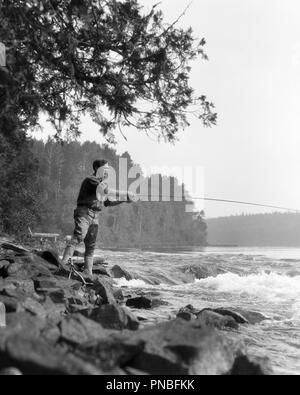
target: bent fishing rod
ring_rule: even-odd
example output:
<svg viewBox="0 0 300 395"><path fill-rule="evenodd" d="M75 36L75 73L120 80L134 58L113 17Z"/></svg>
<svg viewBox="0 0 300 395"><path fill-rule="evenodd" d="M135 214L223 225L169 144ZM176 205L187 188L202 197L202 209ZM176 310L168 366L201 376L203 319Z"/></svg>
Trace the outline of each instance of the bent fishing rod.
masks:
<svg viewBox="0 0 300 395"><path fill-rule="evenodd" d="M267 208L273 209L282 210L290 212L300 213L300 209L298 209L283 207L279 206L262 204L250 202L241 201L224 199L217 198L203 197L187 197L183 196L183 197L187 202L190 200L200 200L204 201L217 202L228 203L237 204ZM150 197L155 198L173 198L177 196L172 197L164 195L150 195ZM149 197L149 195L137 195L137 197Z"/></svg>

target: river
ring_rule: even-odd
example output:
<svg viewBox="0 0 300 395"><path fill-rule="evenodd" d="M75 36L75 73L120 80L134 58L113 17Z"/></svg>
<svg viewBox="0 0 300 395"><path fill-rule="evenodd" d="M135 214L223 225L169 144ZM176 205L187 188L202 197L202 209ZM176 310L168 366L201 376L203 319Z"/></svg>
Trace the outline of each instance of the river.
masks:
<svg viewBox="0 0 300 395"><path fill-rule="evenodd" d="M117 264L136 274L137 279L129 281L122 279L117 280L118 285L124 288L128 292L144 291L152 293L169 304L150 310L135 311L141 317L147 319L149 323L163 321L174 317L178 309L192 303L195 308L218 307L236 307L262 313L269 318L260 324L245 326L241 326L239 330L228 335L241 338L246 344L249 351L256 355L264 355L270 358L276 374L300 374L300 248L269 248L207 247L209 248L179 249L152 251L128 250L124 251L100 250L97 255L104 256L110 266ZM195 279L190 277L189 268L198 266L216 267L221 273L202 279Z"/></svg>

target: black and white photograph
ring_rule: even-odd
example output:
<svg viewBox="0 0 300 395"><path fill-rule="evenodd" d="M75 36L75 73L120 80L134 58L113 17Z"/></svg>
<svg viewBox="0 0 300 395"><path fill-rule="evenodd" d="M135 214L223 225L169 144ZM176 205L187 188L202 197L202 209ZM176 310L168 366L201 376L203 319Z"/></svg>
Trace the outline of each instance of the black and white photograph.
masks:
<svg viewBox="0 0 300 395"><path fill-rule="evenodd" d="M106 392L201 391L200 376L299 376L300 369L300 1L294 0L0 0L0 376L99 376L99 390Z"/></svg>

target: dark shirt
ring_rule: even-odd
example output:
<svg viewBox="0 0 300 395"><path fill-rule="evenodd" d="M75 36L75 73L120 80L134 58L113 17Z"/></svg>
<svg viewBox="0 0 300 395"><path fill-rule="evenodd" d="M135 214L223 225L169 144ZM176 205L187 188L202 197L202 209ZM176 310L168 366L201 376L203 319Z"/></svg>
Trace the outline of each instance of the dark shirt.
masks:
<svg viewBox="0 0 300 395"><path fill-rule="evenodd" d="M98 201L96 192L98 187L100 183L100 181L97 177L93 176L90 176L85 179L82 184L80 190L77 202L77 206L80 207L86 207L95 211L101 211L102 207L102 202Z"/></svg>

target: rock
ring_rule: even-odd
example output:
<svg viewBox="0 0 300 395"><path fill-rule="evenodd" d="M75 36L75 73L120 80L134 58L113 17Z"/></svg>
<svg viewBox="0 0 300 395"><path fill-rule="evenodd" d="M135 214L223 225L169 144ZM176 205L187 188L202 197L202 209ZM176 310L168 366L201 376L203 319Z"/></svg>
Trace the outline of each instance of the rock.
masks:
<svg viewBox="0 0 300 395"><path fill-rule="evenodd" d="M108 280L101 277L102 278L97 278L92 287L90 288L95 291L96 295L100 296L102 299L102 303L105 304L111 304L115 303L115 300L113 292L113 288L111 284Z"/></svg>
<svg viewBox="0 0 300 395"><path fill-rule="evenodd" d="M85 317L81 314L75 314L67 317L62 320L59 326L61 334L60 333L61 340L74 345L78 345L86 343L86 342L98 339L102 339L107 337L106 333L102 326L94 321L89 319Z"/></svg>
<svg viewBox="0 0 300 395"><path fill-rule="evenodd" d="M58 323L54 321L53 322L49 321L49 317L47 317L47 323L45 329L44 329L41 331L42 337L47 343L48 344L52 344L53 346L57 345L60 339L61 332L58 326Z"/></svg>
<svg viewBox="0 0 300 395"><path fill-rule="evenodd" d="M47 294L52 301L56 304L64 304L67 300L66 292L62 289L55 289L51 290L47 290L49 291Z"/></svg>
<svg viewBox="0 0 300 395"><path fill-rule="evenodd" d="M18 335L23 336L26 334L32 338L39 339L41 336L41 332L45 329L47 324L46 319L41 317L35 316L35 318L32 314L25 312L19 312L15 313L8 313L6 316L6 327L0 329L0 354L5 350L7 338L13 335ZM3 367L0 363L0 368Z"/></svg>
<svg viewBox="0 0 300 395"><path fill-rule="evenodd" d="M12 284L7 284L5 280L1 278L0 279L0 295L3 295L10 296L12 295L8 295L7 292L13 291L17 288Z"/></svg>
<svg viewBox="0 0 300 395"><path fill-rule="evenodd" d="M33 314L34 315L42 317L46 317L47 314L45 308L38 302L37 301L30 298L28 298L23 302L22 303L22 307L27 311Z"/></svg>
<svg viewBox="0 0 300 395"><path fill-rule="evenodd" d="M111 270L112 277L117 279L124 278L129 281L133 279L133 276L127 271L118 265L115 265Z"/></svg>
<svg viewBox="0 0 300 395"><path fill-rule="evenodd" d="M296 269L292 270L291 270L286 273L286 275L291 277L294 278L292 277L296 277L300 276L300 271L298 270L294 270Z"/></svg>
<svg viewBox="0 0 300 395"><path fill-rule="evenodd" d="M146 322L149 320L146 318L141 316L137 316L137 319L141 322Z"/></svg>
<svg viewBox="0 0 300 395"><path fill-rule="evenodd" d="M143 309L150 309L152 306L152 300L148 298L142 296L140 297L132 298L127 300L126 305L127 306L132 308Z"/></svg>
<svg viewBox="0 0 300 395"><path fill-rule="evenodd" d="M25 374L30 375L91 375L102 374L102 371L96 368L85 361L59 349L49 345L43 340L29 338L18 335L15 335L8 338L6 342L6 348L3 356L11 363L19 369Z"/></svg>
<svg viewBox="0 0 300 395"><path fill-rule="evenodd" d="M113 290L113 294L114 298L118 301L122 301L124 300L124 296L123 292L121 288L114 288Z"/></svg>
<svg viewBox="0 0 300 395"><path fill-rule="evenodd" d="M181 308L177 314L177 318L180 318L186 321L191 321L196 319L197 318L197 314L199 314L199 311L195 309L192 305L187 305L186 307L182 308Z"/></svg>
<svg viewBox="0 0 300 395"><path fill-rule="evenodd" d="M99 304L99 296L97 296L95 291L93 290L88 289L87 292L87 294L88 302L93 305L99 305L102 303L100 302Z"/></svg>
<svg viewBox="0 0 300 395"><path fill-rule="evenodd" d="M197 317L197 321L201 324L208 327L211 327L219 329L229 328L234 329L238 329L239 325L238 324L234 318L230 316L222 315L210 310L203 310Z"/></svg>
<svg viewBox="0 0 300 395"><path fill-rule="evenodd" d="M56 280L48 277L40 277L36 279L35 278L34 285L36 290L41 289L56 289L58 285Z"/></svg>
<svg viewBox="0 0 300 395"><path fill-rule="evenodd" d="M47 318L50 319L56 319L59 317L60 317L66 313L67 307L65 303L55 303L47 294L43 301L43 306L46 310L47 312Z"/></svg>
<svg viewBox="0 0 300 395"><path fill-rule="evenodd" d="M44 265L41 264L37 262L31 263L32 262L27 262L22 258L17 258L15 263L10 264L10 265L7 269L7 276L13 276L18 278L19 279L32 279L34 278L43 276L44 277L51 277L52 275L48 268Z"/></svg>
<svg viewBox="0 0 300 395"><path fill-rule="evenodd" d="M125 370L126 374L128 375L137 376L141 375L145 376L143 375L148 375L148 374L138 369L134 369L134 368L127 367Z"/></svg>
<svg viewBox="0 0 300 395"><path fill-rule="evenodd" d="M141 370L149 374L160 375L224 375L231 371L234 362L239 350L236 344L234 344L220 333L211 329L201 328L193 323L177 319L169 322L146 328L137 332L133 332L130 336L131 341L145 341L145 346L143 350L129 362L128 366Z"/></svg>
<svg viewBox="0 0 300 395"><path fill-rule="evenodd" d="M27 253L30 251L20 246L10 243L2 243L0 246L3 249L13 251L19 253Z"/></svg>
<svg viewBox="0 0 300 395"><path fill-rule="evenodd" d="M0 277L3 277L7 275L7 270L10 264L10 262L6 260L2 260L1 262L0 260Z"/></svg>
<svg viewBox="0 0 300 395"><path fill-rule="evenodd" d="M221 308L217 309L207 309L215 312L222 315L230 316L235 319L237 323L242 324L251 324L253 325L261 322L268 319L267 317L262 314L258 312L243 310L245 309L235 308Z"/></svg>
<svg viewBox="0 0 300 395"><path fill-rule="evenodd" d="M205 311L211 311L216 313L220 315L228 317L228 316L233 318L238 324L248 324L248 320L240 314L230 309L219 308L217 309L206 309L201 311L200 314Z"/></svg>
<svg viewBox="0 0 300 395"><path fill-rule="evenodd" d="M6 270L5 277L8 277L16 273L18 273L20 267L17 263L13 263L9 265Z"/></svg>
<svg viewBox="0 0 300 395"><path fill-rule="evenodd" d="M54 267L58 267L60 266L60 262L59 255L58 251L51 249L52 250L47 250L39 252L37 252L37 255L52 265L56 266Z"/></svg>
<svg viewBox="0 0 300 395"><path fill-rule="evenodd" d="M210 277L215 277L221 274L227 273L216 264L214 264L210 263L209 265L205 264L203 264L191 265L187 267L185 266L181 268L181 271L186 274L192 275L197 279L204 279Z"/></svg>
<svg viewBox="0 0 300 395"><path fill-rule="evenodd" d="M187 321L191 321L196 319L198 317L192 313L188 311L182 311L177 314L177 318L183 319L183 320Z"/></svg>
<svg viewBox="0 0 300 395"><path fill-rule="evenodd" d="M262 313L251 311L246 310L242 309L234 309L234 311L240 314L247 320L249 324L254 325L262 322L269 319L269 318L262 314Z"/></svg>
<svg viewBox="0 0 300 395"><path fill-rule="evenodd" d="M34 282L30 279L22 279L10 277L5 280L6 287L14 287L14 288L18 293L22 293L25 295L34 295L35 293Z"/></svg>
<svg viewBox="0 0 300 395"><path fill-rule="evenodd" d="M232 375L243 375L241 376L249 375L253 376L253 375L257 376L264 375L273 375L273 370L271 366L268 358L253 357L245 355L241 355L236 358L232 369L230 373Z"/></svg>
<svg viewBox="0 0 300 395"><path fill-rule="evenodd" d="M99 323L106 329L124 330L125 329L133 330L137 330L139 326L139 322L137 318L126 308L122 308L115 304L109 305L104 305L98 308L91 310L87 310L81 313Z"/></svg>
<svg viewBox="0 0 300 395"><path fill-rule="evenodd" d="M4 266L8 265L12 262L6 261L8 260L2 259L0 257L0 269Z"/></svg>
<svg viewBox="0 0 300 395"><path fill-rule="evenodd" d="M139 340L123 339L119 340L119 336L115 335L114 337L103 339L99 341L91 342L85 344L79 348L79 355L82 355L85 359L88 356L89 361L96 363L97 366L102 369L106 372L109 372L118 369L119 366L125 366L137 355L144 350L145 344L143 340ZM125 374L120 372L119 374Z"/></svg>
<svg viewBox="0 0 300 395"><path fill-rule="evenodd" d="M22 305L22 299L19 298L1 295L0 296L0 303L1 303L5 306L6 312L7 313L14 313L23 312L24 310L23 306Z"/></svg>
<svg viewBox="0 0 300 395"><path fill-rule="evenodd" d="M110 277L110 275L106 269L107 268L101 267L97 266L99 267L94 268L93 273L96 275L106 276Z"/></svg>

